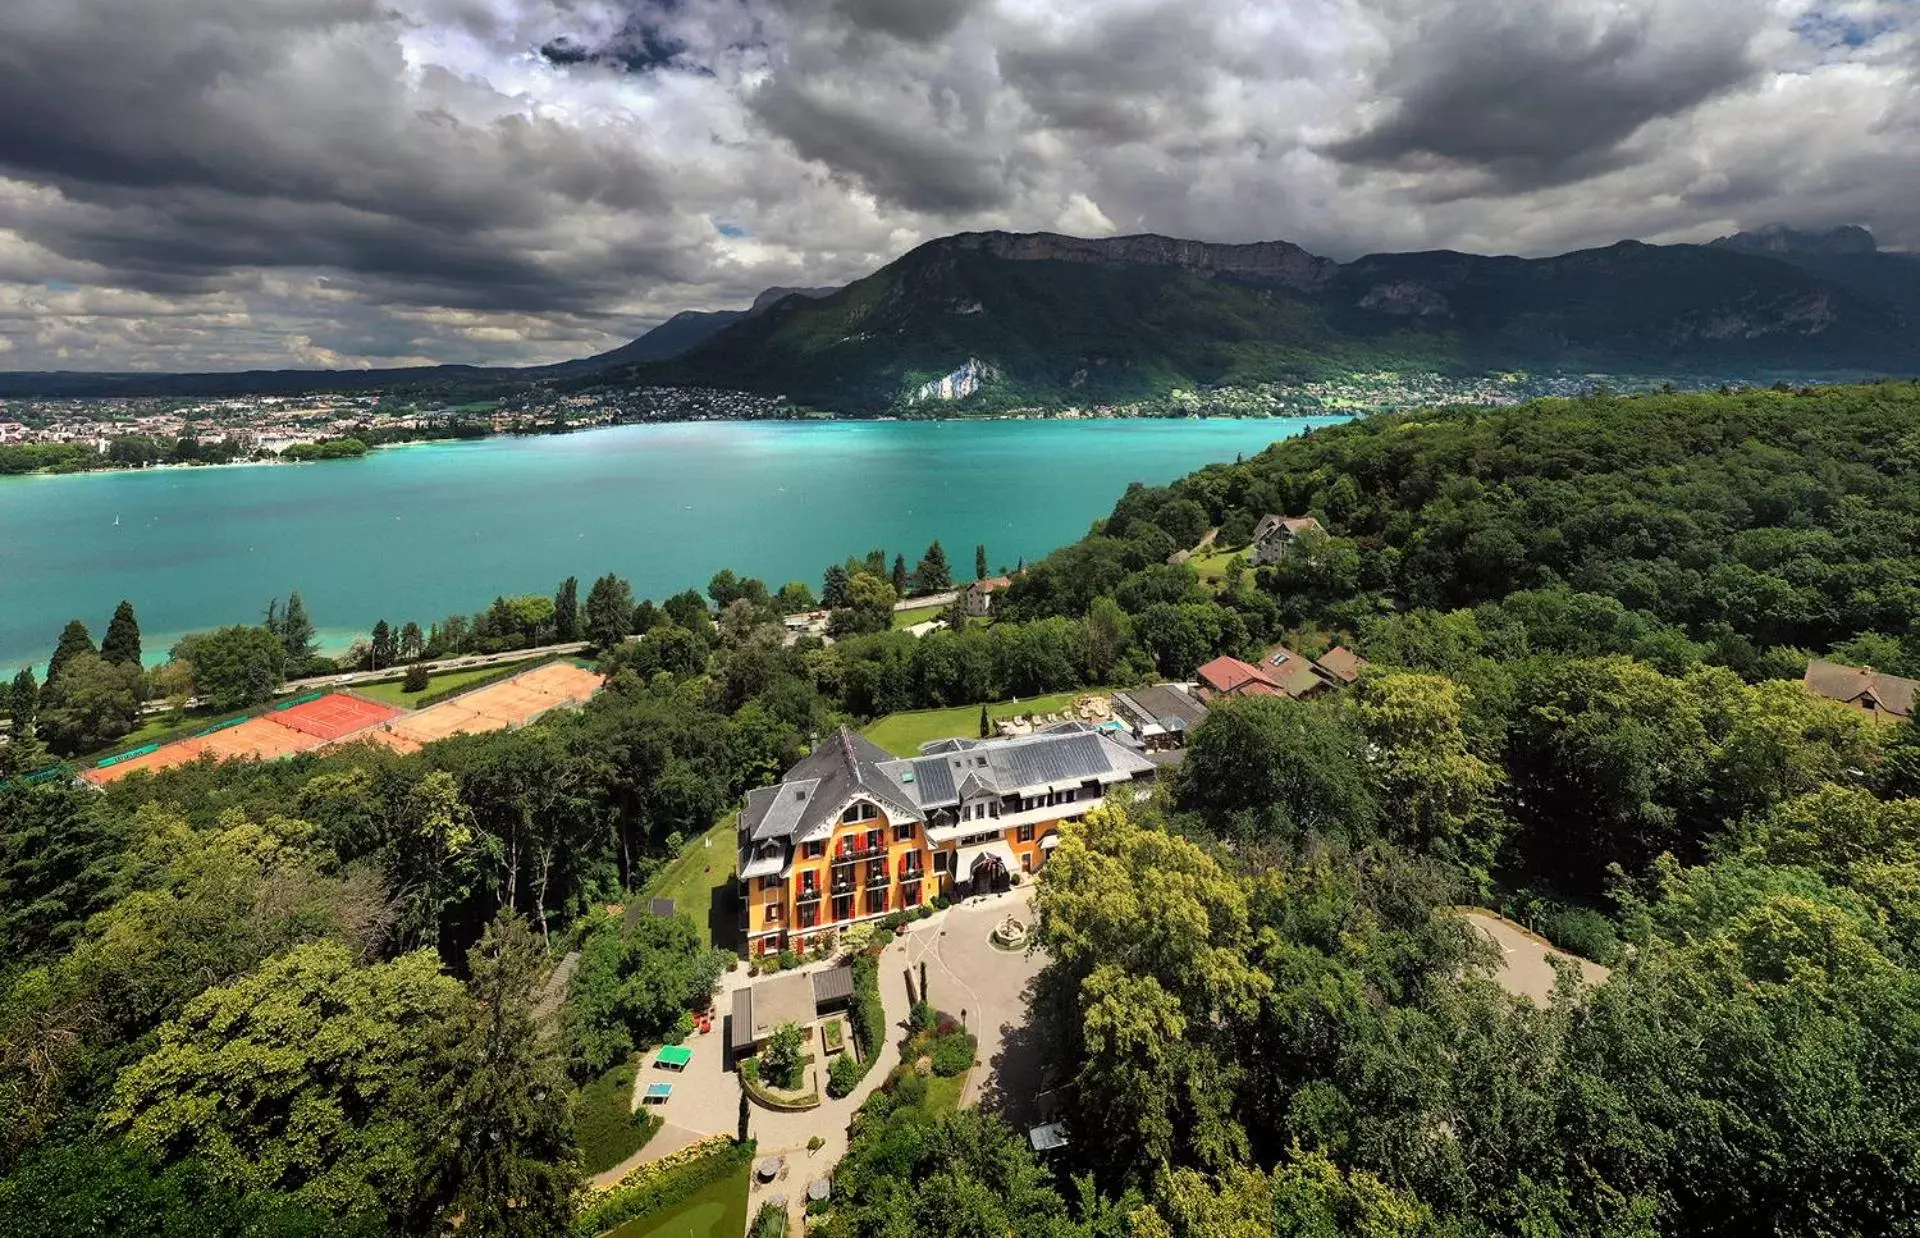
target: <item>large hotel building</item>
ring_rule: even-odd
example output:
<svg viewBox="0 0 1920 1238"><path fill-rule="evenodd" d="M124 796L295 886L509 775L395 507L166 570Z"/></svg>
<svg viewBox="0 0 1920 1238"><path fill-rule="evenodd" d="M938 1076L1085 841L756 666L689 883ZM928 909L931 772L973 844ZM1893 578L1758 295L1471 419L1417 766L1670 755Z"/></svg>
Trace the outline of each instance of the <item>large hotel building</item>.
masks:
<svg viewBox="0 0 1920 1238"><path fill-rule="evenodd" d="M748 792L738 819L739 879L750 956L808 949L819 936L931 900L1003 887L1014 872L1037 873L1057 841L1058 824L1103 804L1109 795L1128 800L1144 795L1157 769L1154 763L1095 728L1071 723L1053 730L1011 739L938 741L913 758L899 759L844 728L791 768L779 784Z"/></svg>

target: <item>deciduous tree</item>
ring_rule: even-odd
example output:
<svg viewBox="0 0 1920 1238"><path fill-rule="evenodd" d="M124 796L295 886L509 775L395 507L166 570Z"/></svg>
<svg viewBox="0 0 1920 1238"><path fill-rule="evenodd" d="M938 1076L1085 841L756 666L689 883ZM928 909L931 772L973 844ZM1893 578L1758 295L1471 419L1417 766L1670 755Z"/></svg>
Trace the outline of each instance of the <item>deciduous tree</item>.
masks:
<svg viewBox="0 0 1920 1238"><path fill-rule="evenodd" d="M194 683L203 701L217 709L239 709L266 702L282 681L286 656L283 643L261 627L234 625L185 639L175 648L175 656L183 656L192 663Z"/></svg>
<svg viewBox="0 0 1920 1238"><path fill-rule="evenodd" d="M468 1000L429 952L412 953L389 963L361 967L341 944L322 943L298 947L239 980L202 993L160 1031L155 1049L120 1074L102 1122L136 1148L159 1155L200 1157L219 1182L240 1189L285 1191L302 1203L346 1217L404 1215L411 1209L429 1134L443 1119L438 1084L456 1070L455 1036L467 1020ZM301 1138L286 1138L286 1121L296 1113Z"/></svg>

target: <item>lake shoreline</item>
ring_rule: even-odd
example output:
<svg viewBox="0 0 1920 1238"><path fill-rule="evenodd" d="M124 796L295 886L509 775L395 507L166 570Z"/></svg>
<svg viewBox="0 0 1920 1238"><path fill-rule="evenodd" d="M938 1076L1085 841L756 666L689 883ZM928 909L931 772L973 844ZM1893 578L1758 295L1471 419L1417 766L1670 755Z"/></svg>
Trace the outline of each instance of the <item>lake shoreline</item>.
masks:
<svg viewBox="0 0 1920 1238"><path fill-rule="evenodd" d="M12 478L37 478L216 470L242 468L333 464L365 459L392 449L462 443L569 436L637 426L725 424L778 426L783 425L1031 423L1042 424L1144 422L1272 422L1311 421L1337 425L1371 409L1353 413L1279 415L1190 413L1179 415L1104 415L1100 414L1042 415L1019 413L964 414L948 416L904 417L891 415L760 418L691 418L621 421L532 432L504 431L473 438L445 436L398 439L368 445L365 453L328 459L289 460L281 458L238 460L215 463L175 462L130 466L103 464L99 467L0 474L0 484Z"/></svg>
<svg viewBox="0 0 1920 1238"><path fill-rule="evenodd" d="M316 625L335 634L365 633L377 619L426 625L483 609L497 595L552 592L567 575L579 578L581 593L606 572L628 579L636 596L659 599L706 583L723 569L778 585L800 578L817 591L826 566L878 546L913 563L936 538L958 564L984 543L993 569L1012 568L1080 537L1135 482L1161 485L1207 463L1253 455L1274 441L1347 419L1345 417L971 421L711 421L624 425L567 435L424 442L362 456L358 468L270 469L207 466L195 477L178 467L120 471L82 483L0 487L0 667L43 662L68 619L80 618L98 640L118 600L131 600L154 649L184 632L260 620L268 603L298 588Z"/></svg>

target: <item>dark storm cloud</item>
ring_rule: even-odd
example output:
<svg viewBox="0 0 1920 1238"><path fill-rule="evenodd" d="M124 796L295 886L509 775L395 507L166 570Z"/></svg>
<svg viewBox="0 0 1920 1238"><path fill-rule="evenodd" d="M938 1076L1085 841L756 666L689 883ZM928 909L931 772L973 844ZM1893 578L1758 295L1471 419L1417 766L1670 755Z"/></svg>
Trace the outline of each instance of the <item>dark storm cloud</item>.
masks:
<svg viewBox="0 0 1920 1238"><path fill-rule="evenodd" d="M884 200L910 210L945 216L1004 205L1011 193L1000 161L991 152L974 149L953 135L914 124L912 101L903 100L900 112L907 121L889 120L884 105L872 106L817 94L796 77L783 75L750 96L750 105L758 119L772 132L787 140L802 157L820 162Z"/></svg>
<svg viewBox="0 0 1920 1238"><path fill-rule="evenodd" d="M593 298L592 273L605 270L604 254L582 269L508 241L512 233L540 229L560 202L640 215L665 205L658 174L624 137L513 114L462 118L455 110L466 87L430 68L417 73L447 106L425 111L402 84L409 71L390 35L390 15L365 0L182 0L164 5L117 6L68 0L13 0L0 28L0 172L58 188L64 207L13 221L25 236L71 258L113 266L151 289L244 267L329 267L382 273L400 291L460 304L577 307ZM663 273L673 249L663 242L654 253L637 246L621 254L628 274Z"/></svg>
<svg viewBox="0 0 1920 1238"><path fill-rule="evenodd" d="M880 32L914 43L927 43L950 35L973 11L981 6L982 0L834 0L837 11L851 24L862 29Z"/></svg>
<svg viewBox="0 0 1920 1238"><path fill-rule="evenodd" d="M1679 115L1750 80L1761 70L1749 51L1760 9L1731 3L1708 21L1686 22L1675 16L1683 5L1647 3L1602 6L1529 2L1494 5L1463 0L1424 9L1393 25L1395 51L1378 85L1395 102L1385 118L1357 135L1326 148L1336 158L1350 163L1418 168L1449 164L1481 170L1511 191L1591 176L1621 166L1614 149L1652 119Z"/></svg>
<svg viewBox="0 0 1920 1238"><path fill-rule="evenodd" d="M964 228L1164 233L1218 240L1290 239L1342 259L1372 250L1444 247L1541 254L1620 239L1693 240L1767 222L1869 224L1884 244L1920 247L1920 5L1906 0L624 0L0 0L0 365L179 368L412 361L545 361L607 348L681 309L745 305L762 287L845 282L937 234Z"/></svg>

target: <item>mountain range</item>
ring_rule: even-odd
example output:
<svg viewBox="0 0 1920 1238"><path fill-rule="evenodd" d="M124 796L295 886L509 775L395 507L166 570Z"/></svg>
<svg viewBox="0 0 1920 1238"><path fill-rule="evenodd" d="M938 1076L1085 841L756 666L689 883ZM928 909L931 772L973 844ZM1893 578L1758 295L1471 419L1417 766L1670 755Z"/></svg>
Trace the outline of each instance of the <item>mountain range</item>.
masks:
<svg viewBox="0 0 1920 1238"><path fill-rule="evenodd" d="M1650 245L1635 241L1532 260L1441 251L1368 255L1342 264L1283 241L1227 245L1148 235L1093 239L1048 234L964 233L929 242L844 288L768 289L747 310L682 312L625 346L590 358L527 370L444 367L367 372L285 371L211 375L0 375L0 394L169 394L550 382L566 385L693 385L747 390L846 412L874 412L957 395L974 407L1126 401L1207 385L1297 381L1384 369L1465 375L1512 371L1725 377L1916 372L1920 360L1920 256L1880 251L1864 228L1808 233L1775 226L1698 245Z"/></svg>

